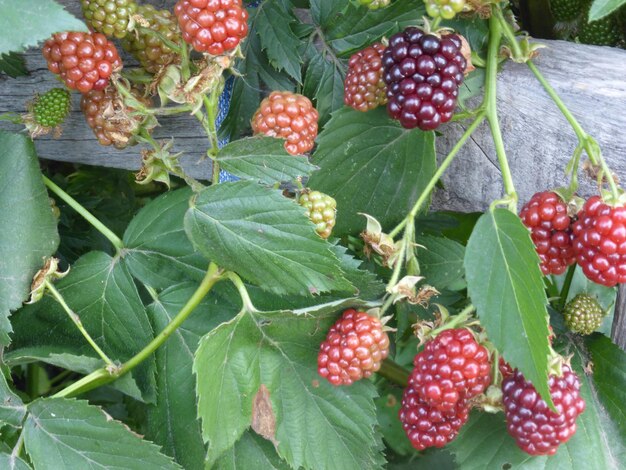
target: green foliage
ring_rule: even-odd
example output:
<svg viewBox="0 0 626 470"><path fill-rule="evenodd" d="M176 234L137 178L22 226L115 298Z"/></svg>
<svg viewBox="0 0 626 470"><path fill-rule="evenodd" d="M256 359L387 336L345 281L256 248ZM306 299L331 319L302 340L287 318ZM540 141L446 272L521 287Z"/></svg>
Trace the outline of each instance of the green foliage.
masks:
<svg viewBox="0 0 626 470"><path fill-rule="evenodd" d="M26 68L25 60L23 55L10 52L9 54L0 54L0 73L4 73L10 77L15 78L28 75L28 72Z"/></svg>
<svg viewBox="0 0 626 470"><path fill-rule="evenodd" d="M626 0L594 0L591 6L589 13L589 21L595 21L600 19L618 10L622 6L626 4Z"/></svg>
<svg viewBox="0 0 626 470"><path fill-rule="evenodd" d="M10 388L4 375L0 372L0 426L9 425L13 427L20 427L21 424L26 413L26 407L22 401Z"/></svg>
<svg viewBox="0 0 626 470"><path fill-rule="evenodd" d="M10 344L8 335L12 330L8 319L10 312L21 306L22 302L28 299L31 283L36 272L43 267L44 261L54 253L59 243L59 238L55 220L39 169L37 156L33 143L26 136L0 131L0 228L0 292L0 347Z"/></svg>
<svg viewBox="0 0 626 470"><path fill-rule="evenodd" d="M238 470L242 468L260 468L270 470L288 470L292 468L283 460L279 458L272 444L267 440L252 432L245 432L242 436L214 465L215 470Z"/></svg>

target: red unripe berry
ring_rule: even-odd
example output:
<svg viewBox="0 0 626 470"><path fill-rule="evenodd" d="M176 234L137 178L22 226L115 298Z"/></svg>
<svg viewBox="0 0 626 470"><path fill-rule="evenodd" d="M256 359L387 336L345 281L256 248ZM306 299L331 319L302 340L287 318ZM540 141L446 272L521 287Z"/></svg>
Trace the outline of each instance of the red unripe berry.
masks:
<svg viewBox="0 0 626 470"><path fill-rule="evenodd" d="M375 43L370 46L352 55L349 61L348 70L344 84L344 103L356 110L361 111L367 111L387 102L386 91L386 86L382 78L382 54L386 48L380 43Z"/></svg>
<svg viewBox="0 0 626 470"><path fill-rule="evenodd" d="M388 355L389 339L381 324L379 319L353 309L347 309L331 328L328 333L325 341L321 343L318 359L318 373L334 385L349 385L358 380L369 377L380 369L381 363Z"/></svg>

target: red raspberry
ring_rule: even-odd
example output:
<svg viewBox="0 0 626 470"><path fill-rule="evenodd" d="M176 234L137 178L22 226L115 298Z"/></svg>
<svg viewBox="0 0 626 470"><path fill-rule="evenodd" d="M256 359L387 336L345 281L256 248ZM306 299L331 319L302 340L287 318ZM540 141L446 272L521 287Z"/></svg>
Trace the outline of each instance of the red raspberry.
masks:
<svg viewBox="0 0 626 470"><path fill-rule="evenodd" d="M423 401L431 407L444 411L449 411L454 409L459 401L465 401L484 392L491 381L491 367L488 350L477 343L472 333L466 328L446 330L439 334L434 339L427 342L423 351L417 354L414 359L414 370L416 387Z"/></svg>
<svg viewBox="0 0 626 470"><path fill-rule="evenodd" d="M573 224L573 246L577 261L587 278L597 283L610 287L614 286L618 283L626 283L626 207L622 206L613 207L605 204L599 196L593 196L586 202L578 216L578 221Z"/></svg>
<svg viewBox="0 0 626 470"><path fill-rule="evenodd" d="M540 396L531 382L525 380L524 376L516 370L514 374L504 379L502 386L506 419L509 434L514 437L518 446L525 452L531 455L553 455L560 444L568 441L576 431L576 419L585 410L585 402L579 393L580 383L575 373L568 366L564 365L562 378L551 374L549 381L550 393L558 414L550 410L547 404Z"/></svg>
<svg viewBox="0 0 626 470"><path fill-rule="evenodd" d="M415 27L409 27L402 32L391 36L389 44L383 55L384 81L387 85L387 112L394 119L399 120L402 126L409 129L417 127L423 130L432 130L451 119L455 110L460 85L463 81L467 63L462 53L462 39L456 34L448 34L440 38Z"/></svg>
<svg viewBox="0 0 626 470"><path fill-rule="evenodd" d="M47 62L49 70L55 74L59 74L68 87L86 93L93 89L102 90L108 85L109 79L113 72L121 70L122 64L115 45L111 42L101 33L65 32L55 34L45 42L42 53Z"/></svg>
<svg viewBox="0 0 626 470"><path fill-rule="evenodd" d="M386 87L382 77L382 60L381 56L385 49L383 45L379 43L375 43L351 56L348 66L348 70L344 84L344 103L349 106L358 111L367 111L387 102L386 93Z"/></svg>
<svg viewBox="0 0 626 470"><path fill-rule="evenodd" d="M199 52L207 52L212 55L220 55L235 48L248 33L248 14L242 4L241 0L179 0L176 4L174 10L182 32L183 39Z"/></svg>
<svg viewBox="0 0 626 470"><path fill-rule="evenodd" d="M575 258L572 243L571 218L569 217L566 203L554 192L541 192L533 195L529 202L521 209L520 216L522 222L531 230L531 237L534 243L541 262L540 267L544 275L555 274L562 274L567 268L575 262Z"/></svg>
<svg viewBox="0 0 626 470"><path fill-rule="evenodd" d="M349 385L358 380L369 377L380 368L382 360L388 356L389 340L387 333L383 331L382 326L378 318L373 317L364 312L347 309L331 328L328 333L325 341L321 343L318 359L318 373L336 386L341 385Z"/></svg>
<svg viewBox="0 0 626 470"><path fill-rule="evenodd" d="M262 101L252 119L252 127L254 134L259 134L286 139L285 148L291 155L300 155L309 151L313 148L318 129L318 112L307 97L286 91L275 91Z"/></svg>
<svg viewBox="0 0 626 470"><path fill-rule="evenodd" d="M441 411L429 406L421 399L419 391L420 386L416 379L416 371L415 368L409 379L409 383L403 394L399 417L406 434L414 448L421 451L429 447L443 447L457 436L460 429L467 421L469 413L469 406L463 401L459 402L449 411Z"/></svg>

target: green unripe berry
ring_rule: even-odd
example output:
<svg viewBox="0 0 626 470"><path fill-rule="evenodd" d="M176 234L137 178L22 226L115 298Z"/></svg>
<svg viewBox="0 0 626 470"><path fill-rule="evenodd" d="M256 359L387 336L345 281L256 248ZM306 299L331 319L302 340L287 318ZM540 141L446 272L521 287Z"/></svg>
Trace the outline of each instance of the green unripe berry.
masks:
<svg viewBox="0 0 626 470"><path fill-rule="evenodd" d="M583 293L576 296L567 304L563 312L566 325L571 331L585 335L589 335L599 328L603 321L605 313L598 302L596 298L588 294Z"/></svg>
<svg viewBox="0 0 626 470"><path fill-rule="evenodd" d="M70 94L68 90L60 88L54 88L39 96L35 99L32 105L31 110L34 121L40 126L47 128L53 128L63 123L69 112L70 108Z"/></svg>
<svg viewBox="0 0 626 470"><path fill-rule="evenodd" d="M329 237L336 222L336 201L331 197L318 191L310 191L306 190L301 195L298 203L307 209L306 214L315 225L315 230L321 237L325 239Z"/></svg>
<svg viewBox="0 0 626 470"><path fill-rule="evenodd" d="M97 32L102 33L109 37L124 38L132 27L132 17L137 11L137 5L134 0L81 0L82 11L88 25L92 27Z"/></svg>
<svg viewBox="0 0 626 470"><path fill-rule="evenodd" d="M358 4L365 6L369 9L372 10L376 10L388 6L390 2L390 0L358 0Z"/></svg>

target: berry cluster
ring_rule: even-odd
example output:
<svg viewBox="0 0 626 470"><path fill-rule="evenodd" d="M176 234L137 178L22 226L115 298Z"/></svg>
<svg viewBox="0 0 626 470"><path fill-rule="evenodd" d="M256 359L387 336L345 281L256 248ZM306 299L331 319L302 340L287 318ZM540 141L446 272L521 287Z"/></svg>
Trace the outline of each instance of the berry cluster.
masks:
<svg viewBox="0 0 626 470"><path fill-rule="evenodd" d="M248 14L242 4L241 0L180 0L176 3L174 11L181 29L183 39L199 52L206 52L212 55L220 55L235 48L248 33Z"/></svg>
<svg viewBox="0 0 626 470"><path fill-rule="evenodd" d="M349 61L348 70L344 84L344 103L358 111L367 111L375 108L387 102L385 82L382 79L382 57L385 47L380 43L375 43L370 46L352 55Z"/></svg>
<svg viewBox="0 0 626 470"><path fill-rule="evenodd" d="M66 89L58 88L54 88L41 95L36 98L30 107L35 123L45 128L53 128L63 123L69 112L70 108L70 94Z"/></svg>
<svg viewBox="0 0 626 470"><path fill-rule="evenodd" d="M156 73L164 67L168 65L179 61L180 57L161 40L159 36L140 29L133 34L127 35L122 42L123 47L133 55L144 69L151 73ZM142 17L145 22L145 26L158 33L163 37L175 44L179 44L181 41L180 31L174 15L169 11L165 10L157 10L151 5L139 5L137 13Z"/></svg>
<svg viewBox="0 0 626 470"><path fill-rule="evenodd" d="M440 17L447 20L454 18L456 14L462 12L465 6L465 0L425 0L426 10L429 16L435 18Z"/></svg>
<svg viewBox="0 0 626 470"><path fill-rule="evenodd" d="M382 360L388 356L389 348L389 339L379 319L371 316L364 312L347 309L331 328L328 333L325 341L321 343L318 359L318 373L334 385L349 385L358 380L369 377L380 368Z"/></svg>
<svg viewBox="0 0 626 470"><path fill-rule="evenodd" d="M300 155L309 151L313 148L318 129L318 112L307 97L286 91L274 91L262 101L252 120L252 129L254 133L285 139L285 148L291 155Z"/></svg>
<svg viewBox="0 0 626 470"><path fill-rule="evenodd" d="M137 12L137 5L134 0L81 0L82 11L88 25L97 32L102 33L110 37L122 38L126 36L132 23L132 16Z"/></svg>
<svg viewBox="0 0 626 470"><path fill-rule="evenodd" d="M388 6L390 2L390 0L358 0L359 4L364 6L371 10L376 10Z"/></svg>
<svg viewBox="0 0 626 470"><path fill-rule="evenodd" d="M599 328L603 321L605 314L597 299L589 294L581 293L576 296L565 306L564 313L565 322L569 329L574 332L589 335Z"/></svg>
<svg viewBox="0 0 626 470"><path fill-rule="evenodd" d="M50 39L46 41L43 47L43 55L47 62L49 70L55 74L59 74L68 87L86 93L92 90L102 90L107 87L112 73L121 69L122 63L114 44L108 41L106 37L100 33L64 32L55 34Z"/></svg>
<svg viewBox="0 0 626 470"><path fill-rule="evenodd" d="M333 228L336 222L336 203L335 199L325 194L318 191L310 191L306 190L301 194L298 202L301 206L305 207L307 211L306 215L315 225L315 230L323 239L327 239L331 234Z"/></svg>
<svg viewBox="0 0 626 470"><path fill-rule="evenodd" d="M135 144L134 137L138 130L142 121L142 116L132 116L132 109L127 108L117 90L113 86L103 90L94 90L82 96L81 103L81 109L89 126L93 131L101 145L105 146L112 145L119 149ZM138 93L133 92L134 98L149 105L149 101L142 97Z"/></svg>
<svg viewBox="0 0 626 470"><path fill-rule="evenodd" d="M554 455L559 445L569 440L576 431L576 419L585 410L585 403L579 393L580 381L568 365L563 365L563 374L560 378L552 374L549 379L550 395L558 413L551 411L546 403L540 396L531 382L525 380L524 376L518 371L505 378L502 383L503 399L508 431L522 450L531 455Z"/></svg>
<svg viewBox="0 0 626 470"><path fill-rule="evenodd" d="M610 287L626 282L626 206L612 206L605 204L599 196L593 196L586 202L578 215L578 219L573 226L573 246L577 261L582 268L585 275L594 282Z"/></svg>
<svg viewBox="0 0 626 470"><path fill-rule="evenodd" d="M400 121L401 125L406 128L418 127L423 130L435 130L440 124L450 121L455 110L460 86L464 79L464 73L467 63L461 51L462 41L458 35L450 34L439 37L433 34L429 34L416 27L409 27L402 32L392 36L389 41L389 45L383 54L384 80L387 86L388 112L391 117Z"/></svg>
<svg viewBox="0 0 626 470"><path fill-rule="evenodd" d="M555 274L562 274L567 268L575 262L575 258L572 243L571 219L568 214L568 207L555 192L541 192L533 195L529 202L521 209L520 216L522 221L531 231L531 236L541 261L540 267L544 275Z"/></svg>

